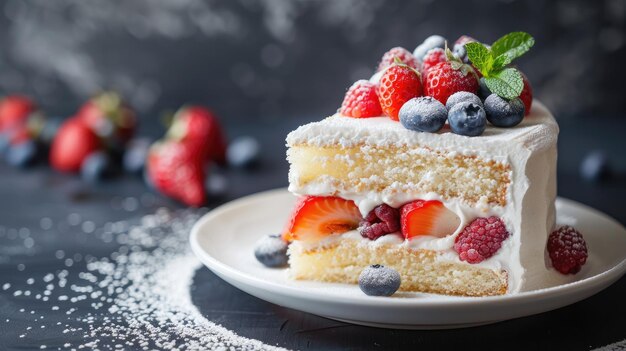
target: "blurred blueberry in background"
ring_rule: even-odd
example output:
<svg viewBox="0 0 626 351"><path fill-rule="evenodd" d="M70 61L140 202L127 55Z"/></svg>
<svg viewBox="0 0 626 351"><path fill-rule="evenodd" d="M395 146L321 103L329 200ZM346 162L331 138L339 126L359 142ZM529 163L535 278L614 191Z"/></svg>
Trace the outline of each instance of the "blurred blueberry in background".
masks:
<svg viewBox="0 0 626 351"><path fill-rule="evenodd" d="M609 178L611 174L611 170L607 154L601 150L595 150L590 152L585 156L580 165L580 174L583 179L589 182L600 182Z"/></svg>

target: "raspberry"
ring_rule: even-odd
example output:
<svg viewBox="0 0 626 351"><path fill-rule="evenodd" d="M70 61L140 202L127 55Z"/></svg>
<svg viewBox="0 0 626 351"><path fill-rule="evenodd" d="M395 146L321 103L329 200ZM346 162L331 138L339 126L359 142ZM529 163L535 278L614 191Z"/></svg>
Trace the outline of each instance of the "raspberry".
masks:
<svg viewBox="0 0 626 351"><path fill-rule="evenodd" d="M463 230L457 237L455 241L454 248L462 261L466 261L473 264L478 263L493 256L500 248L502 243L509 235L504 224L500 218L494 216L486 218L478 218L474 220L467 226Z"/></svg>
<svg viewBox="0 0 626 351"><path fill-rule="evenodd" d="M525 115L529 114L531 109L533 98L533 93L532 88L529 82L527 76L522 73L523 80L524 86L522 91L519 97L522 101L525 107Z"/></svg>
<svg viewBox="0 0 626 351"><path fill-rule="evenodd" d="M378 94L381 107L384 113L392 119L398 121L398 114L401 107L409 100L422 95L422 86L420 76L414 69L404 65L396 64L387 69L382 76L380 80L380 84L378 88Z"/></svg>
<svg viewBox="0 0 626 351"><path fill-rule="evenodd" d="M421 68L421 72L424 77L427 74L429 69L441 62L445 62L447 60L446 55L444 49L438 48L434 48L429 51L425 56Z"/></svg>
<svg viewBox="0 0 626 351"><path fill-rule="evenodd" d="M382 116L382 111L376 90L376 85L366 80L359 80L352 85L347 92L344 98L340 111L341 115L357 118Z"/></svg>
<svg viewBox="0 0 626 351"><path fill-rule="evenodd" d="M377 71L380 71L386 68L392 66L395 62L396 57L403 63L415 69L419 68L419 63L417 59L409 51L404 48L400 47L394 47L385 53L382 58L379 64Z"/></svg>
<svg viewBox="0 0 626 351"><path fill-rule="evenodd" d="M549 234L547 245L547 249L552 262L553 267L562 274L574 274L580 271L581 267L585 264L588 256L587 245L581 233L571 226L563 226Z"/></svg>
<svg viewBox="0 0 626 351"><path fill-rule="evenodd" d="M425 95L434 97L435 98L445 105L449 96L460 91L465 91L475 93L478 91L479 85L478 81L475 75L470 72L463 73L463 71L453 69L451 63L448 61L437 63L434 67L429 69L426 75L424 85Z"/></svg>
<svg viewBox="0 0 626 351"><path fill-rule="evenodd" d="M368 213L368 214L360 224L359 230L361 235L372 240L374 240L381 236L399 231L400 229L400 217L399 210L386 204L383 204L378 206Z"/></svg>

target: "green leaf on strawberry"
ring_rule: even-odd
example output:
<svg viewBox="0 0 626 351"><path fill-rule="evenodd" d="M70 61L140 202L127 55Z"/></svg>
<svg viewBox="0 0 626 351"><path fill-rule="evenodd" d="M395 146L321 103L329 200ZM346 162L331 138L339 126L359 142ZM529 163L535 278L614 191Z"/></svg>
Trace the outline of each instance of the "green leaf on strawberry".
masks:
<svg viewBox="0 0 626 351"><path fill-rule="evenodd" d="M471 42L465 45L468 57L474 66L480 71L484 78L487 86L492 92L506 99L512 99L519 96L523 89L523 79L521 73L516 69L508 66L515 59L521 56L528 51L534 44L534 39L530 34L523 32L512 32L495 41L490 48L479 42Z"/></svg>

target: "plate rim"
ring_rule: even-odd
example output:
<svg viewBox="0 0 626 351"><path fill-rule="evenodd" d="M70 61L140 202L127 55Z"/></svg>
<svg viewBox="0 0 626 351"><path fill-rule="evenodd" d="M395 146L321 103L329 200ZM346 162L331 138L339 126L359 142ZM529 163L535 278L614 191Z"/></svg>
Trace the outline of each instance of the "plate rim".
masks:
<svg viewBox="0 0 626 351"><path fill-rule="evenodd" d="M249 275L220 261L209 254L202 247L199 240L200 230L205 222L208 222L242 203L262 197L276 195L286 192L288 188L277 188L256 193L233 200L217 207L201 217L192 227L189 240L193 252L203 263L206 267L231 284L223 275L242 283L255 286L255 288L282 295L297 296L298 299L313 301L332 299L333 302L360 306L365 303L370 307L381 307L390 308L411 306L446 307L473 307L478 303L499 305L512 302L523 303L538 297L551 298L570 294L575 290L579 293L595 289L604 282L609 282L606 287L611 285L626 273L626 257L616 265L596 275L575 281L551 287L511 294L479 297L443 296L436 300L430 300L418 298L374 297L363 295L345 296L320 292L302 295L302 288L277 283ZM610 216L585 204L569 199L557 197L557 201L578 206L615 224L626 232L626 228L619 222Z"/></svg>

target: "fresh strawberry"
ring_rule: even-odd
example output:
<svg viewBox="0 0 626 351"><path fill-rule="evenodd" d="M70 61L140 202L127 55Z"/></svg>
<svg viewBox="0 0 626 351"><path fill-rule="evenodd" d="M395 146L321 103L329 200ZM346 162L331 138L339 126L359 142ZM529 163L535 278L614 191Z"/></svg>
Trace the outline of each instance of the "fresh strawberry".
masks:
<svg viewBox="0 0 626 351"><path fill-rule="evenodd" d="M134 112L121 98L117 93L109 92L105 92L87 101L79 110L76 115L78 119L94 131L97 135L110 144L120 144L115 146L122 146L131 139L134 134L137 123L136 117Z"/></svg>
<svg viewBox="0 0 626 351"><path fill-rule="evenodd" d="M340 109L340 113L345 116L357 118L374 117L382 115L382 111L376 90L378 86L366 80L359 80L352 85L347 92L344 98L342 105Z"/></svg>
<svg viewBox="0 0 626 351"><path fill-rule="evenodd" d="M419 68L419 62L413 55L413 54L404 48L400 47L394 47L385 53L382 58L379 64L377 71L381 71L391 66L397 62L397 60L412 68L417 69Z"/></svg>
<svg viewBox="0 0 626 351"><path fill-rule="evenodd" d="M207 108L200 106L189 106L181 108L175 115L173 123L165 136L169 139L191 144L193 149L199 151L203 159L215 161L220 164L225 164L226 145L226 138L224 133L215 114Z"/></svg>
<svg viewBox="0 0 626 351"><path fill-rule="evenodd" d="M378 94L381 107L384 113L392 119L398 121L398 114L400 109L406 101L422 95L422 88L421 79L419 73L412 68L402 64L395 64L384 72L380 80L380 84L378 88Z"/></svg>
<svg viewBox="0 0 626 351"><path fill-rule="evenodd" d="M335 197L309 196L303 196L296 204L289 220L283 234L283 238L287 240L296 240L308 242L315 242L333 234L340 234L357 228L363 219L358 208L353 201Z"/></svg>
<svg viewBox="0 0 626 351"><path fill-rule="evenodd" d="M197 151L192 149L192 145L171 140L167 140L154 143L149 152L146 163L146 169L147 175L153 186L162 193L188 205L198 207L202 205L206 202L206 195L204 187L205 172L203 160L199 156Z"/></svg>
<svg viewBox="0 0 626 351"><path fill-rule="evenodd" d="M0 131L6 130L10 128L17 127L20 125L26 124L27 119L32 113L36 111L36 107L33 101L27 97L18 95L12 95L0 100Z"/></svg>
<svg viewBox="0 0 626 351"><path fill-rule="evenodd" d="M50 162L53 168L63 172L79 172L83 161L87 156L101 147L100 141L96 134L79 120L75 118L72 118L63 123L59 129L52 143L50 151Z"/></svg>
<svg viewBox="0 0 626 351"><path fill-rule="evenodd" d="M529 82L528 79L525 74L522 73L523 80L524 86L522 91L519 97L522 101L525 107L525 115L529 114L532 106L533 96L533 92L532 87Z"/></svg>
<svg viewBox="0 0 626 351"><path fill-rule="evenodd" d="M400 221L401 225L401 231L405 238L409 239L416 236L427 235L441 237L452 234L457 229L460 224L460 218L453 212L447 209L440 201L434 200L417 200L403 205L400 211L401 215Z"/></svg>
<svg viewBox="0 0 626 351"><path fill-rule="evenodd" d="M457 92L462 91L467 91L475 94L479 87L479 82L471 67L465 64L459 69L454 69L450 61L445 61L437 64L429 70L425 78L425 95L433 97L445 105L448 97Z"/></svg>
<svg viewBox="0 0 626 351"><path fill-rule="evenodd" d="M447 59L444 49L440 48L434 48L429 51L424 57L421 68L421 73L423 77L427 75L429 69L441 62L445 62Z"/></svg>

